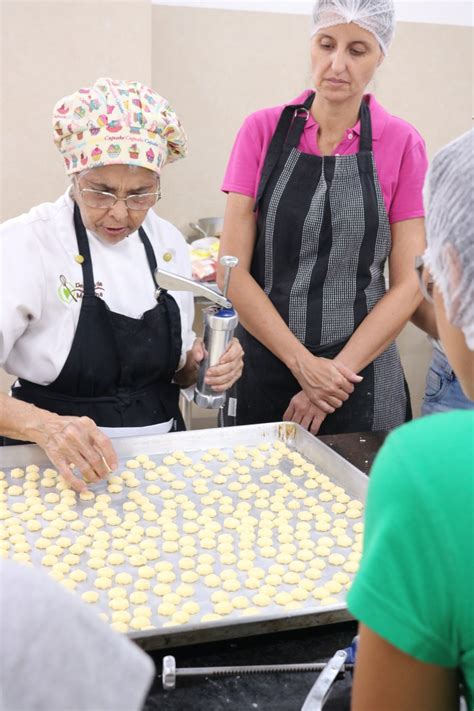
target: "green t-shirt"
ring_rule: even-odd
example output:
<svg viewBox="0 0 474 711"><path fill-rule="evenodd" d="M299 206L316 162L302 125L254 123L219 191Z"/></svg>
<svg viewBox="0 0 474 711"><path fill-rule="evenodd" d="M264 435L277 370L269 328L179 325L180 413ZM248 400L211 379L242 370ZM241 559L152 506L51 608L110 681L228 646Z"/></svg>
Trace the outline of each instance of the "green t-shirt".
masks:
<svg viewBox="0 0 474 711"><path fill-rule="evenodd" d="M462 670L467 686L469 709L473 709L474 695L474 411L456 411L424 417L401 427L391 434L377 457L371 474L366 511L363 555L360 569L348 596L348 606L352 614L380 636L405 653L425 662Z"/></svg>

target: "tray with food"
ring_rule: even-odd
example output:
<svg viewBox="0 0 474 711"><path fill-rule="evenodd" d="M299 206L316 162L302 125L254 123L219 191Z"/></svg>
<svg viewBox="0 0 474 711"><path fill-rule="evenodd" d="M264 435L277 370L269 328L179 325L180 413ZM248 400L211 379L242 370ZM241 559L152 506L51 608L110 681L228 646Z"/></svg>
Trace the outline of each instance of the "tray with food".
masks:
<svg viewBox="0 0 474 711"><path fill-rule="evenodd" d="M33 444L0 448L0 552L2 556L42 567L97 611L104 621L149 649L328 623L351 619L344 600L361 556L363 529L362 519L367 483L366 476L299 426L289 422L118 439L114 442L120 466L108 479L77 495L54 471L43 452Z"/></svg>

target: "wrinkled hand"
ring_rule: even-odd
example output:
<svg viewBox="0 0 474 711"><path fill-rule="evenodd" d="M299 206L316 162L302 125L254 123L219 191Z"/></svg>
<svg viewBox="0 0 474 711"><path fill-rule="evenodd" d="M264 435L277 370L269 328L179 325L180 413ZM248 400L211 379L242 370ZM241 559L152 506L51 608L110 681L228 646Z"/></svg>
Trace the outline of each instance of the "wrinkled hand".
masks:
<svg viewBox="0 0 474 711"><path fill-rule="evenodd" d="M332 413L346 401L354 389L354 384L361 382L363 378L355 373L346 366L339 362L325 358L310 356L299 364L294 374L310 401L326 414Z"/></svg>
<svg viewBox="0 0 474 711"><path fill-rule="evenodd" d="M303 390L301 391L292 398L288 407L283 416L283 420L297 423L316 436L322 423L328 414L311 402Z"/></svg>
<svg viewBox="0 0 474 711"><path fill-rule="evenodd" d="M243 360L244 352L237 338L234 337L216 365L209 368L206 374L205 383L211 387L216 392L223 392L227 390L240 378L243 368ZM193 353L196 360L199 363L205 355L202 339L196 339L193 346Z"/></svg>
<svg viewBox="0 0 474 711"><path fill-rule="evenodd" d="M86 482L95 483L107 477L109 473L117 468L118 464L116 455L109 438L101 432L94 422L89 417L74 417L48 414L37 428L34 440L45 452L53 465L58 472L74 490L79 492L87 489ZM78 479L73 473L70 467L71 462L80 472L85 480Z"/></svg>

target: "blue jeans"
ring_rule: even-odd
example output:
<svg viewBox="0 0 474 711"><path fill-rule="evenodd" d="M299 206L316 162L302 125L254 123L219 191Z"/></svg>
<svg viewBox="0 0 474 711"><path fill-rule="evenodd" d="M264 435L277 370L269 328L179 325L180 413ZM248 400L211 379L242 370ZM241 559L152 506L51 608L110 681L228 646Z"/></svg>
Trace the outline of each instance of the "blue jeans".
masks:
<svg viewBox="0 0 474 711"><path fill-rule="evenodd" d="M426 380L425 393L422 405L422 416L426 415L458 409L474 409L474 402L467 398L463 392L461 386L446 357L438 349L434 348L431 362L428 371Z"/></svg>

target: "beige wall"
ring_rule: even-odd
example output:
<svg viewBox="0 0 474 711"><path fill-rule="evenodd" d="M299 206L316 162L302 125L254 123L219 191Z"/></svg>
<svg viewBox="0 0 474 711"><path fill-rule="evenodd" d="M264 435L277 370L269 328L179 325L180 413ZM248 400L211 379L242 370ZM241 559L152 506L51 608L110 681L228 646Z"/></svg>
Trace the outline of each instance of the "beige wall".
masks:
<svg viewBox="0 0 474 711"><path fill-rule="evenodd" d="M245 116L255 110L287 101L311 84L309 59L308 20L306 16L163 6L153 6L153 50L152 85L174 104L189 135L189 157L167 168L163 180L163 197L159 212L189 233L188 222L200 217L222 214L226 202L219 190L228 157L236 134ZM370 89L391 112L413 123L425 138L430 156L445 143L471 127L472 103L472 28L425 24L399 23L390 54L380 69Z"/></svg>
<svg viewBox="0 0 474 711"><path fill-rule="evenodd" d="M189 234L188 222L200 217L223 214L225 199L219 188L233 140L244 116L259 108L287 101L310 84L308 52L308 21L306 16L157 6L151 6L150 0L63 0L58 2L1 0L1 97L0 164L1 168L0 219L7 219L42 201L55 199L67 182L51 139L50 116L52 105L61 96L104 75L133 78L148 82L174 104L190 136L190 157L168 167L163 179L163 198L158 211ZM446 142L470 127L472 110L471 29L462 27L400 23L390 56L380 70L373 89L386 108L412 122L425 137L430 155ZM424 336L411 326L401 337L402 352L415 402L419 403L429 350ZM6 385L0 372L0 389Z"/></svg>
<svg viewBox="0 0 474 711"><path fill-rule="evenodd" d="M0 219L4 220L18 214L43 201L55 200L68 184L61 161L52 139L51 120L52 107L59 98L103 76L136 78L151 83L151 0L131 0L116 2L112 0L60 0L55 2L11 0L1 0L0 68L1 116L0 149L1 188L0 193ZM0 391L7 389L12 379L0 370Z"/></svg>
<svg viewBox="0 0 474 711"><path fill-rule="evenodd" d="M146 82L151 82L151 0L131 0L116 2L112 0L59 0L54 2L11 0L1 0L1 98L2 128L0 141L2 180L0 203L2 220L16 215L45 200L55 200L67 184L61 159L53 143L51 116L53 106L60 97L92 82L100 76L136 78Z"/></svg>
<svg viewBox="0 0 474 711"><path fill-rule="evenodd" d="M159 212L189 234L188 223L196 218L223 214L226 199L219 190L232 143L244 117L252 111L287 101L311 84L308 51L308 20L305 16L222 10L153 6L153 86L175 104L189 135L189 155L187 159L167 168L163 181L163 197ZM392 48L370 89L389 110L414 124L425 138L430 156L445 143L470 128L472 111L472 28L410 23L399 23ZM425 335L410 324L400 336L399 343L416 413L418 414L431 350Z"/></svg>

